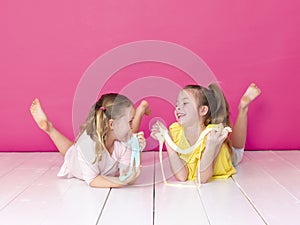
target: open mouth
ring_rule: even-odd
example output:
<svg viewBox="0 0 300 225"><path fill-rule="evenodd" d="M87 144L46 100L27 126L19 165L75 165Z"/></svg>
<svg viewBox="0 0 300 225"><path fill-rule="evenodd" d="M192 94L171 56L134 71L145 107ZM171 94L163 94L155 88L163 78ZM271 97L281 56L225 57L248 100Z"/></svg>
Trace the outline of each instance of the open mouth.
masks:
<svg viewBox="0 0 300 225"><path fill-rule="evenodd" d="M185 115L184 113L177 113L177 116L178 120L183 118Z"/></svg>

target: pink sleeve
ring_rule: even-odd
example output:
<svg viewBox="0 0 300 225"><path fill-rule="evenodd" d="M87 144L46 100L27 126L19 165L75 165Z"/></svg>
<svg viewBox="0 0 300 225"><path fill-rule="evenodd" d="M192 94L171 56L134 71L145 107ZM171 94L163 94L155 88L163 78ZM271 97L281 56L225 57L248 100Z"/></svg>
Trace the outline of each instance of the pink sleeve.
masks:
<svg viewBox="0 0 300 225"><path fill-rule="evenodd" d="M87 184L89 185L92 180L100 174L99 168L97 164L98 163L92 164L90 163L85 160L80 151L79 152L78 156L79 160L79 165L81 170L82 176L82 177Z"/></svg>

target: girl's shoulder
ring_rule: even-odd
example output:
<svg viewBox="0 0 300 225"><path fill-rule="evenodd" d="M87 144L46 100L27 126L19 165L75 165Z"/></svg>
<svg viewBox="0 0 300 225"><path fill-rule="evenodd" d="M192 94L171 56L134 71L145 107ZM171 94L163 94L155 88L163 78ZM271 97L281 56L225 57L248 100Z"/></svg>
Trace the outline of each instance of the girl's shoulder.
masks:
<svg viewBox="0 0 300 225"><path fill-rule="evenodd" d="M86 132L85 130L80 136L77 141L76 140L75 147L76 147L78 151L80 151L85 160L91 163L95 160L95 143Z"/></svg>
<svg viewBox="0 0 300 225"><path fill-rule="evenodd" d="M219 126L219 124L208 124L205 129L207 129L218 128Z"/></svg>
<svg viewBox="0 0 300 225"><path fill-rule="evenodd" d="M172 130L173 131L177 131L182 130L182 126L177 122L173 122L175 123L172 123L169 127L170 132Z"/></svg>
<svg viewBox="0 0 300 225"><path fill-rule="evenodd" d="M169 126L170 135L174 142L176 143L176 141L178 141L182 136L183 129L181 125L177 122L175 122Z"/></svg>

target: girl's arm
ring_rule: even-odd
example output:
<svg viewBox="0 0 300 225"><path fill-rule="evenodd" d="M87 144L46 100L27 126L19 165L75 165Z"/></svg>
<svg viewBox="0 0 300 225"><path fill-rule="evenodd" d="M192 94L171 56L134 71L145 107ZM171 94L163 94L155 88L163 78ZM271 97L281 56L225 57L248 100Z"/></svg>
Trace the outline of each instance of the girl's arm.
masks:
<svg viewBox="0 0 300 225"><path fill-rule="evenodd" d="M166 143L165 142L166 146L168 155L172 171L175 176L177 180L182 181L186 181L188 176L188 169L186 164L179 156L176 151L175 151Z"/></svg>
<svg viewBox="0 0 300 225"><path fill-rule="evenodd" d="M116 177L112 177L102 176L100 175L96 177L89 183L89 186L96 188L117 188L125 186L127 184L122 184L122 182Z"/></svg>
<svg viewBox="0 0 300 225"><path fill-rule="evenodd" d="M186 181L188 176L188 169L184 160L180 159L180 158L176 151L174 151L174 149L165 142L165 143L167 150L169 160L171 169L177 180L182 181ZM158 121L152 126L151 133L151 135L153 138L158 140L158 139L157 135L161 135L165 133L168 133L168 129L165 126L165 125Z"/></svg>
<svg viewBox="0 0 300 225"><path fill-rule="evenodd" d="M140 173L140 168L138 172L135 172L135 168L132 172L131 176L129 177L124 181L120 181L118 177L104 176L98 175L100 176L95 177L89 184L91 187L98 188L118 188L123 187L129 184L131 184L136 180Z"/></svg>
<svg viewBox="0 0 300 225"><path fill-rule="evenodd" d="M215 160L221 148L221 146L214 146L212 149L211 144L210 146L206 146L204 153L201 159L200 170L200 182L202 183L206 183L213 175L214 174Z"/></svg>
<svg viewBox="0 0 300 225"><path fill-rule="evenodd" d="M135 169L132 170L132 174L124 181L120 181L119 178L120 177L102 176L100 175L96 177L92 180L89 185L92 187L99 188L118 188L126 186L126 185L134 183L135 179L136 180L140 173L140 165L137 173ZM140 158L142 154L141 153L144 149L146 145L146 143L143 132L139 132L138 134L138 138L141 149L141 152L137 153L140 155ZM130 161L130 157L132 153L130 152L128 160ZM124 161L120 161L121 165L123 162ZM126 158L124 163L126 163ZM140 160L141 162L141 157Z"/></svg>
<svg viewBox="0 0 300 225"><path fill-rule="evenodd" d="M228 135L228 131L225 130L222 134L222 131L223 127L221 124L216 130L212 130L207 136L206 142L206 146L200 163L200 175L201 183L205 183L213 176L214 172L215 163L220 151L223 144Z"/></svg>
<svg viewBox="0 0 300 225"><path fill-rule="evenodd" d="M213 176L214 171L214 167L212 163L207 169L201 172L200 173L200 182L203 183L207 183L209 179Z"/></svg>

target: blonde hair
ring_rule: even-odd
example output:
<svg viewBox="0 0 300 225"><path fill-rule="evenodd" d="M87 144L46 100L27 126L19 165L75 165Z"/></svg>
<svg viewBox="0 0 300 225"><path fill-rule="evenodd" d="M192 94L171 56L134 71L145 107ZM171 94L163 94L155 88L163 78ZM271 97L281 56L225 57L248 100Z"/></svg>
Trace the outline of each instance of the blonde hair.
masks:
<svg viewBox="0 0 300 225"><path fill-rule="evenodd" d="M107 134L109 130L109 125L108 123L110 119L116 120L124 115L124 110L134 104L126 97L122 95L114 93L108 93L110 94L105 94L101 96L99 100L91 107L87 118L84 124L80 127L80 132L76 140L80 137L81 134L85 131L95 143L95 158L94 162L101 161L102 153L105 148Z"/></svg>
<svg viewBox="0 0 300 225"><path fill-rule="evenodd" d="M229 105L222 91L217 84L213 83L206 88L199 85L185 85L184 90L190 91L193 95L196 101L198 107L198 111L201 106L207 106L208 110L207 114L203 117L204 121L204 125L207 126L210 124L218 124L222 123L225 126L233 127L232 126L229 115ZM228 136L225 141L229 148L229 152L232 158L235 159L235 156L232 149L232 145Z"/></svg>

